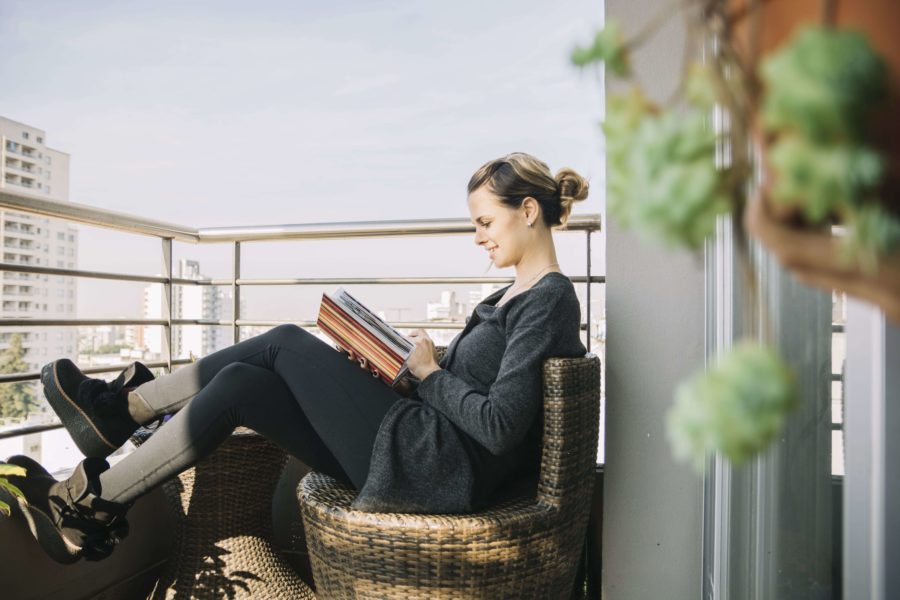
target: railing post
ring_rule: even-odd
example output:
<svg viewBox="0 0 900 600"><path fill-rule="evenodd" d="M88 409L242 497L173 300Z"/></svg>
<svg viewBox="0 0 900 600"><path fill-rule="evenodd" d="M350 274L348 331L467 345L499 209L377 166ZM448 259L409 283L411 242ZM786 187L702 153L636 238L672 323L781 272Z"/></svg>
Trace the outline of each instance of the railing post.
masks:
<svg viewBox="0 0 900 600"><path fill-rule="evenodd" d="M586 230L586 269L587 273L586 278L586 329L587 333L586 340L586 349L590 353L591 345L591 260L591 229Z"/></svg>
<svg viewBox="0 0 900 600"><path fill-rule="evenodd" d="M162 238L162 250L163 276L167 279L163 285L162 300L163 304L161 317L168 322L163 327L162 343L166 358L167 365L166 368L168 373L172 373L172 351L173 287L172 238Z"/></svg>
<svg viewBox="0 0 900 600"><path fill-rule="evenodd" d="M237 344L240 340L239 330L237 322L240 317L240 288L237 281L240 277L241 262L240 247L241 243L235 240L233 248L233 277L232 281L233 303L233 311L232 325L233 343Z"/></svg>

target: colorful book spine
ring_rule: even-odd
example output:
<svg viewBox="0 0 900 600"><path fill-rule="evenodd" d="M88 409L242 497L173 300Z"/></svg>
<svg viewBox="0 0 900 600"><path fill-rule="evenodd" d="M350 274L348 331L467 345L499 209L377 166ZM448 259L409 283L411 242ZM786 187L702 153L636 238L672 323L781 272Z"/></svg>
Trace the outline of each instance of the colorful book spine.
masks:
<svg viewBox="0 0 900 600"><path fill-rule="evenodd" d="M365 359L374 376L379 377L389 385L394 385L404 369L405 358L387 345L350 315L327 294L323 294L316 325L341 348L350 351Z"/></svg>

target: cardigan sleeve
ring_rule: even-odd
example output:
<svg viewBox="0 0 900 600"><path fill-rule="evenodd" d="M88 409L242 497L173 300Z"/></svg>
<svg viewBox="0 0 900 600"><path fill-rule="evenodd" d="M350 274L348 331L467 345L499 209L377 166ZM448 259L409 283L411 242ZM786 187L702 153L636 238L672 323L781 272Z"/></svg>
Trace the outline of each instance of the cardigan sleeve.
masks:
<svg viewBox="0 0 900 600"><path fill-rule="evenodd" d="M541 407L542 399L542 375L543 361L550 356L554 348L553 324L560 315L554 315L558 302L558 297L556 302L529 302L510 310L506 325L506 344L497 375L486 394L447 370L438 370L428 375L419 385L418 394L426 402L444 414L458 427L496 456L512 450L523 440Z"/></svg>

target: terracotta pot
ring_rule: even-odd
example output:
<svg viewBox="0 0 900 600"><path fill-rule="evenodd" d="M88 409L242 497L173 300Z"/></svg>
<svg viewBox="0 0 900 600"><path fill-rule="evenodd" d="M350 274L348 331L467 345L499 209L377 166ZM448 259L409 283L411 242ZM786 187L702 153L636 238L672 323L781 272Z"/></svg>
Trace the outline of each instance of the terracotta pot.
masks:
<svg viewBox="0 0 900 600"><path fill-rule="evenodd" d="M886 196L900 210L900 0L834 0L834 24L843 28L853 28L864 32L875 49L887 62L889 74L889 96L872 118L867 138L887 157L889 167L886 182ZM759 53L765 55L786 42L799 25L806 24L823 24L823 2L819 0L764 0L759 22ZM737 37L746 48L749 25L745 20L737 29ZM731 3L736 10L746 6L748 0L736 0Z"/></svg>

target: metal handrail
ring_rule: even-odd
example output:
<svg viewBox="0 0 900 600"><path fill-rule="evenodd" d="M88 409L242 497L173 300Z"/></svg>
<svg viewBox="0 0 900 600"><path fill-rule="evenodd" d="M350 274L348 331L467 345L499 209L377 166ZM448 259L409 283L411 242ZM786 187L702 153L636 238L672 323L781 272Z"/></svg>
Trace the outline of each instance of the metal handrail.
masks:
<svg viewBox="0 0 900 600"><path fill-rule="evenodd" d="M383 221L342 222L234 227L218 227L197 229L75 203L57 201L36 196L0 191L0 207L97 226L186 242L211 243L273 240L320 239L342 239L362 237L382 237L466 234L474 232L474 227L469 220L456 218ZM601 215L580 215L571 217L566 227L567 231L601 231Z"/></svg>
<svg viewBox="0 0 900 600"><path fill-rule="evenodd" d="M239 301L240 288L244 286L275 285L346 285L511 283L512 277L419 277L247 279L240 276L241 242L252 241L316 240L383 237L438 236L474 233L474 227L470 221L458 218L320 223L231 227L194 228L75 203L57 201L34 195L0 190L0 208L111 229L156 237L162 239L165 271L163 276L136 275L88 270L42 267L0 262L1 271L160 284L164 286L163 298L168 302L162 319L4 319L3 326L154 325L163 326L167 360L147 364L152 367L164 367L171 371L173 366L189 363L190 359L171 359L172 326L207 325L232 326L235 343L241 326L273 326L290 322L308 328L317 326L315 321L245 320L240 318ZM233 243L233 277L229 279L188 279L172 277L172 241L195 243ZM234 318L227 320L195 319L175 319L171 313L172 290L174 285L232 286L234 294ZM586 321L580 325L583 331L590 322L590 283L605 283L605 277L590 275L590 235L601 228L601 216L595 215L572 216L564 230L585 232L587 253L587 275L571 277L573 283L588 283ZM461 329L465 323L429 321L425 322L393 322L396 328ZM0 439L59 428L59 423L13 429L0 433ZM40 373L0 374L0 384L40 379ZM83 369L85 373L100 373L120 370L125 365L108 365Z"/></svg>
<svg viewBox="0 0 900 600"><path fill-rule="evenodd" d="M196 229L108 210L70 202L62 202L25 193L12 193L8 191L0 191L0 208L9 209L54 218L123 231L188 242L199 242L199 237Z"/></svg>

